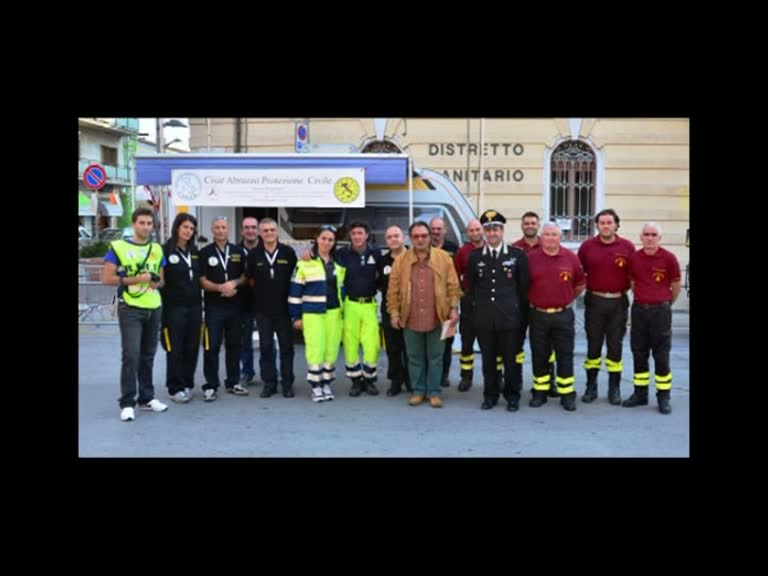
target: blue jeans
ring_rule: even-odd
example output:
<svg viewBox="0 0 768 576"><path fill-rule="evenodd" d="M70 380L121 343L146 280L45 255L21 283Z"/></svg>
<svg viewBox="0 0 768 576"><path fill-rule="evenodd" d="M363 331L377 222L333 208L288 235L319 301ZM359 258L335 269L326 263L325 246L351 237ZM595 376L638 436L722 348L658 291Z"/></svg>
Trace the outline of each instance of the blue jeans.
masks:
<svg viewBox="0 0 768 576"><path fill-rule="evenodd" d="M432 396L441 396L442 390L441 386L443 363L443 358L446 342L440 339L442 327L438 322L438 327L430 332L416 332L407 328L403 329L406 351L408 358L408 372L410 377L413 394Z"/></svg>
<svg viewBox="0 0 768 576"><path fill-rule="evenodd" d="M255 315L251 312L246 311L241 312L242 328L242 347L240 357L241 366L242 366L241 372L243 377L247 380L251 379L255 376L254 361L254 356L252 342L254 327L254 323Z"/></svg>
<svg viewBox="0 0 768 576"><path fill-rule="evenodd" d="M136 406L137 382L138 377L138 404L145 404L155 398L152 376L154 359L158 344L162 312L162 308L150 309L139 308L120 302L118 306L118 313L122 350L122 362L120 382L121 393L119 404L121 408Z"/></svg>

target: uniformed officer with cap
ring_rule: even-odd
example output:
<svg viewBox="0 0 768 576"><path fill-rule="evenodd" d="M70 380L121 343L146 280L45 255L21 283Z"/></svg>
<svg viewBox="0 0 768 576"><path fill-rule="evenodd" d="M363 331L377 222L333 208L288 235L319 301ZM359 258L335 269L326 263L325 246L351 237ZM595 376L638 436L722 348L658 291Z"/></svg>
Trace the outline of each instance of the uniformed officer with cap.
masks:
<svg viewBox="0 0 768 576"><path fill-rule="evenodd" d="M490 409L499 401L499 383L497 377L497 356L501 357L504 368L504 387L503 392L509 411L518 411L522 381L519 371L514 370L515 356L521 344L521 328L528 311L528 260L524 252L518 248L504 245L503 240L505 217L497 211L487 210L480 217L487 241L484 247L475 249L470 255L467 268L468 292L473 298L476 334L481 348L484 382L482 409Z"/></svg>

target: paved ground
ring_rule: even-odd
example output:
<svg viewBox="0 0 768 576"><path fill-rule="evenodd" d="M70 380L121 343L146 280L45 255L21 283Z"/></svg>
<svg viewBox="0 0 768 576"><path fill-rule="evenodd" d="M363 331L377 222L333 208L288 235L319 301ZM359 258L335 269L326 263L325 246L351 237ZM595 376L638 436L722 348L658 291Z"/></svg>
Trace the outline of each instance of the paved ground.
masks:
<svg viewBox="0 0 768 576"><path fill-rule="evenodd" d="M598 401L587 406L579 400L586 384L582 364L587 346L583 331L577 331L576 364L577 412L566 413L555 399L538 409L528 407L531 374L529 351L524 369L524 394L519 413L509 413L501 406L482 412L481 363L476 355L475 386L466 394L456 391L459 378L458 355L453 358L450 388L444 393L445 408L408 407L406 393L390 399L382 393L388 383L379 379L380 396L348 397L349 382L343 378L335 384L336 401L317 404L310 402L303 347L296 348L296 398L286 399L279 395L266 400L258 397L262 384L251 385L251 396L237 397L222 392L216 402L204 403L201 398L202 354L199 361L194 400L185 406L171 403L165 385L165 354L160 348L155 361L154 378L158 398L171 405L167 413L138 412L135 422L120 422L117 401L119 393L120 347L117 326L80 326L79 349L79 455L84 456L159 456L168 457L267 456L271 457L314 456L355 457L460 457L471 456L496 457L689 457L689 352L687 327L678 328L673 338L672 353L673 387L671 416L659 415L653 393L648 407L629 409L607 404L607 375L601 371ZM626 336L624 358L623 399L631 393L631 356ZM378 373L386 374L386 354L382 354ZM340 353L336 374L343 374L343 357Z"/></svg>

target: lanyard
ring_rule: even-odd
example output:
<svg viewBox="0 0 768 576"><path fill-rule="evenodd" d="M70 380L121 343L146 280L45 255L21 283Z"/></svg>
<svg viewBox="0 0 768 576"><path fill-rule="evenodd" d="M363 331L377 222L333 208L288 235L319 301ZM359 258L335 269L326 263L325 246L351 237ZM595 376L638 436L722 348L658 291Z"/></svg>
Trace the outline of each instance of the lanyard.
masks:
<svg viewBox="0 0 768 576"><path fill-rule="evenodd" d="M228 262L230 258L229 251L229 244L226 244L225 254L223 256L217 245L215 248L219 259L222 264L224 271L225 278L225 282L228 281L228 275L227 268Z"/></svg>
<svg viewBox="0 0 768 576"><path fill-rule="evenodd" d="M276 260L279 250L279 248L276 248L274 254L270 256L266 249L264 251L265 256L270 266L270 278L274 280L274 264Z"/></svg>
<svg viewBox="0 0 768 576"><path fill-rule="evenodd" d="M189 277L191 282L193 279L193 274L191 262L191 251L189 256L185 256L183 252L178 248L176 250L188 266L189 270Z"/></svg>

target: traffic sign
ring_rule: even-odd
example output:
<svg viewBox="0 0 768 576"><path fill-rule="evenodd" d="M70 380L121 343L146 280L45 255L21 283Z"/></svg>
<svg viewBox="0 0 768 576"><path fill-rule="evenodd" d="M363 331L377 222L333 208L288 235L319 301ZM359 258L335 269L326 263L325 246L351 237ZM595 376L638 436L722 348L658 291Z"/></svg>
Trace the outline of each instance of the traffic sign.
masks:
<svg viewBox="0 0 768 576"><path fill-rule="evenodd" d="M106 182L107 177L105 169L100 164L91 164L83 171L83 181L88 188L95 190L102 188Z"/></svg>

